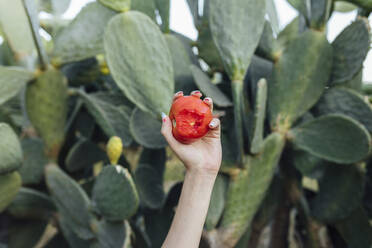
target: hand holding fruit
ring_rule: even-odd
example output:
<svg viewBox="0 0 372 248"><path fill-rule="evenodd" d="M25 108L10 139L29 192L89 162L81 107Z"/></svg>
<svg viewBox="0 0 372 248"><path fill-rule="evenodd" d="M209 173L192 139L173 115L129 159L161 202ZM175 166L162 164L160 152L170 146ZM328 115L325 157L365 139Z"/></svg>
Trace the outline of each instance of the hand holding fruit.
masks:
<svg viewBox="0 0 372 248"><path fill-rule="evenodd" d="M166 139L172 149L184 164L189 171L196 171L209 174L216 175L221 164L222 152L220 137L220 123L219 119L213 117L212 113L213 105L212 99L207 97L203 101L199 98L203 95L198 91L193 91L190 96L184 96L182 91L175 94L169 117L164 114L162 115L163 123L161 132Z"/></svg>

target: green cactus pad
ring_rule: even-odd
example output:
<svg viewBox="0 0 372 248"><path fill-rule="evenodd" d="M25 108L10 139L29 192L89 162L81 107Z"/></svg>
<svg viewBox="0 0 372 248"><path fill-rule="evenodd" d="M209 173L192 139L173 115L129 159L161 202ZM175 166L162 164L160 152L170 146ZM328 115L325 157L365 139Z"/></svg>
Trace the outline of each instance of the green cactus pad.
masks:
<svg viewBox="0 0 372 248"><path fill-rule="evenodd" d="M324 34L319 32L309 30L304 33L289 43L276 64L275 63L272 79L268 82L269 89L268 93L269 105L268 105L272 128L281 128L288 129L294 121L295 121L313 106L318 100L323 92L330 75L332 56L332 48L329 44Z"/></svg>
<svg viewBox="0 0 372 248"><path fill-rule="evenodd" d="M191 71L196 84L199 90L204 93L206 97L211 97L213 101L214 104L221 107L228 107L232 106L232 102L231 101L216 85L212 83L208 76L198 67L194 65L190 65L190 69Z"/></svg>
<svg viewBox="0 0 372 248"><path fill-rule="evenodd" d="M129 225L126 225L124 221L115 222L105 221L107 220L102 220L97 223L97 232L98 230L97 237L98 241L100 245L99 247L102 248L117 248L126 247L124 246L130 239L129 234L127 229L129 229Z"/></svg>
<svg viewBox="0 0 372 248"><path fill-rule="evenodd" d="M264 29L262 34L258 45L256 54L257 54L262 57L271 60L275 60L275 52L274 50L277 45L276 42L277 42L274 38L273 31L271 25L269 21L265 21Z"/></svg>
<svg viewBox="0 0 372 248"><path fill-rule="evenodd" d="M199 0L187 0L187 3L192 16L193 17L194 25L197 27L199 16Z"/></svg>
<svg viewBox="0 0 372 248"><path fill-rule="evenodd" d="M219 174L216 179L213 189L207 214L205 222L205 228L209 231L215 228L222 215L225 206L225 202L226 194L228 186L228 181L226 177L221 174Z"/></svg>
<svg viewBox="0 0 372 248"><path fill-rule="evenodd" d="M147 148L154 149L164 148L168 144L160 131L161 129L161 124L160 120L155 119L149 114L142 111L137 107L133 112L130 121L130 130L136 142L137 142Z"/></svg>
<svg viewBox="0 0 372 248"><path fill-rule="evenodd" d="M20 142L16 134L13 130L8 124L4 123L0 123L0 138L1 136L0 143L0 175L6 173L11 172L20 168L22 164L23 154Z"/></svg>
<svg viewBox="0 0 372 248"><path fill-rule="evenodd" d="M264 128L264 124L266 113L267 91L267 83L266 79L261 79L258 83L257 87L258 87L256 96L256 100L254 118L253 133L250 150L251 148L251 153L255 154L259 153L262 147L263 143Z"/></svg>
<svg viewBox="0 0 372 248"><path fill-rule="evenodd" d="M351 24L346 28L337 37L333 42L332 46L334 50L333 55L333 63L332 70L331 85L332 85L352 79L360 70L370 47L370 37L368 23L367 25L368 20L364 19L359 19Z"/></svg>
<svg viewBox="0 0 372 248"><path fill-rule="evenodd" d="M6 174L0 175L0 213L5 210L12 201L13 201L17 194L22 184L20 174L16 171Z"/></svg>
<svg viewBox="0 0 372 248"><path fill-rule="evenodd" d="M348 1L357 5L369 11L372 11L372 1L368 0L348 0Z"/></svg>
<svg viewBox="0 0 372 248"><path fill-rule="evenodd" d="M53 56L54 54L54 60L58 63L63 63L82 60L94 56L103 52L103 39L104 31L109 21L116 13L116 12L104 6L97 2L93 2L86 5L82 10L70 24L60 32L58 34L55 38Z"/></svg>
<svg viewBox="0 0 372 248"><path fill-rule="evenodd" d="M265 139L261 153L254 157L249 157L247 161L246 168L239 171L239 174L232 178L228 189L226 205L220 226L218 230L219 234L217 238L222 242L229 247L234 247L252 220L269 186L275 170L276 166L279 161L284 145L284 138L281 134L273 133Z"/></svg>
<svg viewBox="0 0 372 248"><path fill-rule="evenodd" d="M253 54L258 44L264 27L265 15L265 5L266 1L258 0L232 0L230 1L220 0L209 1L209 22L213 39L218 49L227 72L231 80L243 80L244 76L249 65Z"/></svg>
<svg viewBox="0 0 372 248"><path fill-rule="evenodd" d="M199 31L198 39L197 41L197 45L199 53L199 57L203 59L208 65L214 69L219 70L223 70L223 64L218 50L213 40L208 21L204 20L208 18L203 16L203 23L206 22Z"/></svg>
<svg viewBox="0 0 372 248"><path fill-rule="evenodd" d="M163 32L168 33L169 31L169 27L170 9L170 0L154 0L156 6L158 11L161 18L161 27L163 31Z"/></svg>
<svg viewBox="0 0 372 248"><path fill-rule="evenodd" d="M60 230L63 234L64 239L65 239L71 248L90 248L90 241L86 240L83 239L78 236L70 226L70 224L67 219L60 215L58 218Z"/></svg>
<svg viewBox="0 0 372 248"><path fill-rule="evenodd" d="M64 131L67 115L67 81L63 74L59 71L54 69L50 69L44 72L37 78L35 82L30 83L27 87L26 96L26 108L28 117L39 134L42 138L46 146L47 152L51 158L55 158L58 156L59 150L64 140Z"/></svg>
<svg viewBox="0 0 372 248"><path fill-rule="evenodd" d="M41 239L44 233L48 223L46 220L26 220L20 221L13 221L8 228L9 232L9 240L8 247L16 248L31 247L35 247L40 239Z"/></svg>
<svg viewBox="0 0 372 248"><path fill-rule="evenodd" d="M26 84L29 81L34 77L33 73L26 70L20 68L0 66L0 76L1 74L0 81L1 88L0 91L0 105L17 95L20 91Z"/></svg>
<svg viewBox="0 0 372 248"><path fill-rule="evenodd" d="M289 132L289 137L294 144L301 149L323 159L338 163L345 164L357 162L361 160L368 155L371 138L367 130L358 122L351 118L344 115L336 114L328 114L330 115L325 115L311 121L302 124Z"/></svg>
<svg viewBox="0 0 372 248"><path fill-rule="evenodd" d="M332 113L343 114L352 118L358 121L365 126L366 129L372 134L372 110L368 103L367 104L363 98L363 96L352 90L347 89L343 88L332 88L334 89L327 90L321 98L315 107L312 112L316 115L321 115L328 114Z"/></svg>
<svg viewBox="0 0 372 248"><path fill-rule="evenodd" d="M175 87L175 91L183 91L188 93L195 90L195 86L191 71L189 67L192 63L191 59L189 55L189 52L186 47L182 42L180 38L173 34L166 34L165 37L166 40L171 53L174 71ZM192 49L189 47L190 51Z"/></svg>
<svg viewBox="0 0 372 248"><path fill-rule="evenodd" d="M100 3L107 7L112 9L116 11L123 12L130 10L131 0L99 0Z"/></svg>
<svg viewBox="0 0 372 248"><path fill-rule="evenodd" d="M87 94L82 91L79 91L80 96L82 96L83 101L89 112L91 114L107 136L108 137L117 136L121 138L124 146L127 147L132 143L133 139L130 133L129 128L130 114L132 110L129 106L121 105L112 99L115 99L115 95L98 93L94 94Z"/></svg>
<svg viewBox="0 0 372 248"><path fill-rule="evenodd" d="M247 73L247 76L245 80L246 86L244 87L248 88L250 104L254 107L256 102L257 86L260 79L265 78L267 79L271 77L272 72L273 68L273 63L268 60L262 58L254 55Z"/></svg>
<svg viewBox="0 0 372 248"><path fill-rule="evenodd" d="M346 242L349 247L361 248L366 247L371 247L372 241L372 229L370 224L368 220L369 219L363 207L360 206L356 209L346 218L335 223L334 226L339 233Z"/></svg>
<svg viewBox="0 0 372 248"><path fill-rule="evenodd" d="M153 0L131 0L131 10L134 10L139 11L145 14L155 21L156 19L156 10L155 1Z"/></svg>
<svg viewBox="0 0 372 248"><path fill-rule="evenodd" d="M297 170L301 172L302 175L307 177L317 179L321 178L324 174L326 168L330 163L305 151L301 150L293 150L295 151L291 151L291 155L290 156L293 164L296 168Z"/></svg>
<svg viewBox="0 0 372 248"><path fill-rule="evenodd" d="M106 152L97 145L91 141L84 139L80 139L70 150L66 158L65 163L66 167L68 171L73 172L86 168L92 167L94 163L107 160Z"/></svg>
<svg viewBox="0 0 372 248"><path fill-rule="evenodd" d="M17 194L15 198L8 208L8 212L14 216L18 218L44 219L47 220L56 210L56 209L50 197L47 195L36 190L22 187Z"/></svg>
<svg viewBox="0 0 372 248"><path fill-rule="evenodd" d="M328 20L329 19L332 7L332 3L330 1L326 0L311 0L310 6L311 4L310 10L311 12L310 17L308 17L310 25L309 24L310 28L316 29L320 31L323 31Z"/></svg>
<svg viewBox="0 0 372 248"><path fill-rule="evenodd" d="M65 220L67 225L71 228L73 232L81 238L85 239L89 239L93 237L93 233L90 229L90 222L93 217L90 213L90 200L85 192L81 187L81 186L55 165L47 165L45 174L47 185L57 208Z"/></svg>
<svg viewBox="0 0 372 248"><path fill-rule="evenodd" d="M319 191L315 198L311 202L311 209L312 215L316 217L317 219L327 223L342 219L350 215L359 205L363 196L364 180L362 173L355 165L328 165L323 176L319 181Z"/></svg>
<svg viewBox="0 0 372 248"><path fill-rule="evenodd" d="M96 208L104 218L110 221L121 221L130 217L136 212L139 203L137 190L136 189L132 178L127 169L124 168L119 165L114 165L112 166L106 166L100 173L97 178L93 188L92 198Z"/></svg>
<svg viewBox="0 0 372 248"><path fill-rule="evenodd" d="M135 180L138 191L140 198L142 204L147 207L153 209L158 209L162 207L164 203L165 199L165 193L163 187L163 179L164 175L165 167L166 154L164 149L158 150L153 150L145 149L141 155L140 160L135 172Z"/></svg>
<svg viewBox="0 0 372 248"><path fill-rule="evenodd" d="M108 65L115 81L124 94L143 111L148 112L154 116L158 116L163 112L167 112L171 105L174 89L174 83L172 59L170 52L165 39L158 27L148 16L136 11L131 11L117 15L111 19L105 32L104 42Z"/></svg>
<svg viewBox="0 0 372 248"><path fill-rule="evenodd" d="M38 184L42 180L44 172L44 167L48 164L48 160L44 153L44 147L43 143L40 139L36 138L26 138L21 140L21 144L23 152L23 156L24 158L22 167L18 170L22 178L22 185L34 184Z"/></svg>
<svg viewBox="0 0 372 248"><path fill-rule="evenodd" d="M277 42L278 47L274 48L276 49L276 54L279 55L281 50L285 48L288 44L289 43L297 37L298 37L301 32L304 28L304 23L300 19L300 17L295 17L278 35Z"/></svg>
<svg viewBox="0 0 372 248"><path fill-rule="evenodd" d="M338 85L336 86L340 86L354 90L358 92L362 92L363 84L363 69L361 69L353 78L344 82L336 84Z"/></svg>

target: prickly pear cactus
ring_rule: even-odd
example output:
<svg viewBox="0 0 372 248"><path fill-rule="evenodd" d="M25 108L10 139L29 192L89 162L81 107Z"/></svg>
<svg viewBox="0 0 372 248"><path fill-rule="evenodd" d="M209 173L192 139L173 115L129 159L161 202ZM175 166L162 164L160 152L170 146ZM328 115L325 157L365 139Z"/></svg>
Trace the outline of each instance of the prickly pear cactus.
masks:
<svg viewBox="0 0 372 248"><path fill-rule="evenodd" d="M279 28L275 0L186 0L198 36L194 40L173 30L172 22L180 16L170 16L171 0L96 0L85 5L72 21L63 16L72 0L30 1L0 1L0 247L144 248L161 247L172 223L184 181L185 167L169 147L161 132L161 112L168 113L175 91L189 92L196 90L213 99L213 114L221 119L222 165L215 183L200 245L207 248L278 247L371 247L372 183L371 135L372 131L372 86L363 82L365 71L371 69L365 59L370 50L371 39L370 16L372 5L370 0L287 0L298 14L285 28ZM329 20L340 11L353 11L355 18L333 41L328 38ZM39 35L40 28L49 34L47 41ZM44 19L41 11L48 13L48 19Z"/></svg>
<svg viewBox="0 0 372 248"><path fill-rule="evenodd" d="M28 84L26 92L26 102L27 114L32 124L40 135L45 143L47 152L51 158L57 158L60 149L64 141L65 135L64 131L67 117L67 80L61 72L55 69L50 69L47 71L42 73L35 81Z"/></svg>

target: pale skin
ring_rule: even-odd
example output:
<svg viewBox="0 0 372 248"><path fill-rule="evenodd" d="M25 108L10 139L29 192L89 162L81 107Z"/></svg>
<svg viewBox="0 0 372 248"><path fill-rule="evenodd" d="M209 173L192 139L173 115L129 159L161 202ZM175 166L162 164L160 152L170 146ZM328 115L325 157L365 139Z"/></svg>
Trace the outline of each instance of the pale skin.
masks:
<svg viewBox="0 0 372 248"><path fill-rule="evenodd" d="M221 164L222 152L220 137L220 123L219 119L215 118L209 124L210 130L204 137L190 144L182 144L175 139L172 134L172 125L169 117L164 114L162 116L163 122L161 131L171 148L176 154L186 167L186 173L178 206L168 234L161 248L197 248L199 245L204 224L208 209L213 186ZM211 98L205 98L204 101L212 109L213 103ZM175 94L174 100L184 95L182 91ZM190 94L201 97L200 91L194 91Z"/></svg>

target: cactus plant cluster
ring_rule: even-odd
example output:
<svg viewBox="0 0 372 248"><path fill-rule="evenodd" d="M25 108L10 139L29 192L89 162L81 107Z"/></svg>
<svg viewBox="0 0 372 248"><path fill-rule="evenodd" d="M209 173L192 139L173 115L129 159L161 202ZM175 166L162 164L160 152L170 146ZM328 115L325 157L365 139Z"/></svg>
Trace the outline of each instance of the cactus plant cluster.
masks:
<svg viewBox="0 0 372 248"><path fill-rule="evenodd" d="M160 133L160 112L168 112L174 93L182 89L186 94L197 89L214 100L214 112L221 117L223 156L222 167L215 184L200 247L220 248L269 247L335 247L366 248L372 245L372 171L371 142L372 126L371 87L362 83L363 64L371 43L368 16L372 8L371 1L353 0L349 3L330 0L287 0L298 12L298 16L281 31L278 26L276 11L272 0L187 0L199 36L195 42L169 28L170 0L98 0L88 3L72 21L61 18L70 0L16 1L0 1L0 96L0 247L19 248L39 247L106 248L130 247L135 248L160 247L169 229L180 194L184 169ZM327 22L335 11L357 10L357 18L331 42L327 40ZM38 19L41 11L49 13L48 19ZM40 28L49 34L48 40L40 35Z"/></svg>

